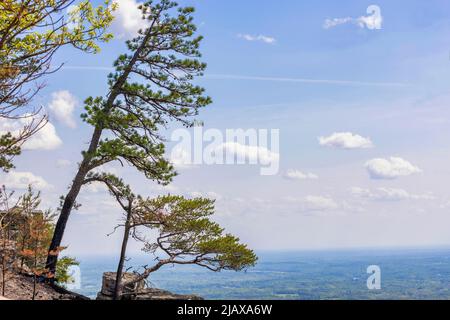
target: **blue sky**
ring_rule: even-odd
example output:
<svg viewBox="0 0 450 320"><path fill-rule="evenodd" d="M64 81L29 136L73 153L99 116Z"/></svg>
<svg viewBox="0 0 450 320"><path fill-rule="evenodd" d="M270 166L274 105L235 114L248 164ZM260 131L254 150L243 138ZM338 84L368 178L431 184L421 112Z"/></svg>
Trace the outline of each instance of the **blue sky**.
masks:
<svg viewBox="0 0 450 320"><path fill-rule="evenodd" d="M205 38L202 48L203 60L208 63L207 75L199 80L215 103L202 111L199 118L205 121L206 128L235 128L280 129L280 175L266 177L259 175L259 168L252 166L204 166L179 169L180 174L169 188L163 191L128 168L113 167L115 171L123 176L143 195L153 195L169 192L190 195L199 193L217 198L217 220L255 249L310 249L344 247L450 245L450 196L447 185L450 177L449 157L450 49L450 3L446 1L282 1L198 1L180 1L195 6L199 31ZM0 178L20 189L23 179L40 181L46 205L55 208L59 196L66 190L92 130L78 119L85 97L105 94L108 69L117 55L124 51L123 41L132 34L126 23L131 19L135 0L122 0L122 8L112 30L118 36L94 57L68 49L60 52L54 63L65 62L65 68L49 78L37 101L48 109L55 132L45 131L46 147L31 148L18 158L16 171ZM120 211L102 188L90 188L81 194L82 208L71 217L65 240L73 252L113 252L117 250L118 237L105 237L120 217ZM365 10L372 4L379 6L382 15L381 30L358 24L359 18L370 16ZM347 148L344 142L357 136L370 141L372 146ZM287 172L312 173L317 179L287 178ZM324 29L326 19L348 22ZM59 105L72 106L67 113L57 112ZM321 146L318 137L331 138ZM79 238L79 230L84 230L83 238Z"/></svg>

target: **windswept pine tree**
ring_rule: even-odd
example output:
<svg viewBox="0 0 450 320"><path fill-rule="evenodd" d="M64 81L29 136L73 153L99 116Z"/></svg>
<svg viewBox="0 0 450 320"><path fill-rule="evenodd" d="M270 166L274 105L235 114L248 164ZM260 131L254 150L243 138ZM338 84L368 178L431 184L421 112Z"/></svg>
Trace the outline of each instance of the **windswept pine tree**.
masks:
<svg viewBox="0 0 450 320"><path fill-rule="evenodd" d="M159 130L173 120L190 127L194 121L191 117L197 115L199 109L211 103L211 99L204 95L204 89L193 84L194 77L202 75L206 67L200 60L199 47L202 37L197 35L193 17L194 7L179 7L177 3L167 0L145 2L141 7L142 15L148 26L145 30L140 30L138 36L127 42L128 52L120 56L114 63L115 72L108 76L109 92L103 97L90 97L85 102L86 112L83 116L84 121L93 127L93 133L87 150L83 151L82 159L69 191L65 197L49 251L53 251L60 246L69 217L82 187L88 182L87 175L100 166L116 161L127 164L135 168L147 178L162 184L168 184L175 174L173 167L164 157L165 148ZM48 255L47 266L53 273L57 262L57 256Z"/></svg>
<svg viewBox="0 0 450 320"><path fill-rule="evenodd" d="M122 244L116 276L114 294L113 298L117 300L121 299L124 287L135 287L135 284L147 279L150 275L167 265L196 265L215 272L226 270L240 271L244 269L255 265L257 258L254 252L233 235L224 233L224 229L210 219L214 212L214 200L203 198L188 199L184 197L168 195L155 198L144 198L133 193L130 187L119 178L111 174L96 174L89 175L87 181L104 183L123 211L125 216L122 223L116 227L123 227ZM147 266L131 280L123 281L124 264L126 259L127 247L130 239L140 243L144 252L151 254L150 260L156 261Z"/></svg>

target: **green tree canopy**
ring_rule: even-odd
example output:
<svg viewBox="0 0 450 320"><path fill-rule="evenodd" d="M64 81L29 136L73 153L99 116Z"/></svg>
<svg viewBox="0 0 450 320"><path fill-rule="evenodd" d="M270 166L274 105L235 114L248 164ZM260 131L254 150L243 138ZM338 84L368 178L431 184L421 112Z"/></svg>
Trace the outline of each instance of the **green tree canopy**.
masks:
<svg viewBox="0 0 450 320"><path fill-rule="evenodd" d="M253 251L249 250L246 245L240 243L238 238L230 234L226 234L219 224L209 219L214 213L214 200L203 198L188 199L180 196L167 195L152 199L140 200L137 209L139 213L137 225L142 225L158 231L155 241L145 241L144 251L158 255L158 263L153 267L148 269L147 273L154 272L162 266L168 264L195 264L213 271L230 270L239 271L255 264L257 259Z"/></svg>

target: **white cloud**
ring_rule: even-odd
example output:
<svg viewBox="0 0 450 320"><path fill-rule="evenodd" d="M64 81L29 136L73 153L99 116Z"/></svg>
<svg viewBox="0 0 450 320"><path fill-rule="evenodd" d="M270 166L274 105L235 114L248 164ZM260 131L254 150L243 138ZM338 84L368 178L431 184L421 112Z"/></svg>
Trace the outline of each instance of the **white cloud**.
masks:
<svg viewBox="0 0 450 320"><path fill-rule="evenodd" d="M292 169L288 169L284 176L286 179L295 180L317 179L318 179L318 176L314 174L310 173L304 173L298 170Z"/></svg>
<svg viewBox="0 0 450 320"><path fill-rule="evenodd" d="M277 41L276 40L275 38L263 35L258 35L242 34L238 34L238 38L245 39L243 40L250 41L258 41L263 42L267 44L273 44Z"/></svg>
<svg viewBox="0 0 450 320"><path fill-rule="evenodd" d="M326 19L323 25L324 30L325 29L329 29L339 25L348 23L353 21L353 18L349 17L345 17L347 18L340 18Z"/></svg>
<svg viewBox="0 0 450 320"><path fill-rule="evenodd" d="M343 18L339 18L327 19L324 21L323 28L328 29L335 27L339 25L347 24L349 23L354 24L361 28L366 28L370 30L380 29L382 28L383 18L381 14L381 10L379 6L372 5L367 8L367 16L361 16L357 18L347 17Z"/></svg>
<svg viewBox="0 0 450 320"><path fill-rule="evenodd" d="M115 163L108 163L100 166L92 170L93 173L100 174L106 173L118 176L120 175L120 169L121 167ZM108 189L106 185L102 182L96 181L86 184L83 190L88 194L91 193L102 193L108 191Z"/></svg>
<svg viewBox="0 0 450 320"><path fill-rule="evenodd" d="M393 188L387 188L381 187L374 190L367 189L356 187L351 188L351 194L356 197L361 198L379 201L391 201L414 200L433 200L437 198L431 193L419 194L412 194L403 189Z"/></svg>
<svg viewBox="0 0 450 320"><path fill-rule="evenodd" d="M180 188L172 184L167 185L153 184L155 185L151 185L149 189L150 189L151 192L158 194L174 193L177 192L179 189Z"/></svg>
<svg viewBox="0 0 450 320"><path fill-rule="evenodd" d="M317 211L334 210L339 208L339 205L332 199L327 197L319 196L312 196L310 195L305 197L303 201L304 207L305 210L310 211Z"/></svg>
<svg viewBox="0 0 450 320"><path fill-rule="evenodd" d="M146 21L142 19L142 12L138 7L144 2L139 2L135 0L116 0L115 2L118 6L117 10L114 13L115 19L113 24L113 28L117 33L118 38L130 38L135 37L140 29L144 29L148 27L148 25Z"/></svg>
<svg viewBox="0 0 450 320"><path fill-rule="evenodd" d="M88 194L104 192L108 191L108 189L104 183L96 181L96 182L89 183L89 184L85 186L84 191L88 193Z"/></svg>
<svg viewBox="0 0 450 320"><path fill-rule="evenodd" d="M254 76L231 74L206 74L205 77L209 79L241 80L261 81L274 82L301 83L315 84L318 85L324 84L328 85L351 86L364 86L387 87L406 87L411 85L407 83L391 82L373 82L357 81L325 79L294 78L280 77ZM82 67L80 66L75 68ZM86 67L90 69L90 67Z"/></svg>
<svg viewBox="0 0 450 320"><path fill-rule="evenodd" d="M115 164L117 163L106 163L108 164L104 164L94 169L93 170L94 173L98 173L99 174L103 173L107 173L115 175L119 175L119 168L122 168L118 165Z"/></svg>
<svg viewBox="0 0 450 320"><path fill-rule="evenodd" d="M236 142L226 142L217 147L218 150L223 150L226 154L230 154L235 156L239 159L248 159L250 163L257 163L258 161L261 163L278 163L280 157L279 153L275 153L264 147L244 145Z"/></svg>
<svg viewBox="0 0 450 320"><path fill-rule="evenodd" d="M288 201L296 204L300 206L300 211L308 212L319 211L326 211L339 209L339 204L333 199L328 197L322 196L309 195L301 199L295 198L287 198Z"/></svg>
<svg viewBox="0 0 450 320"><path fill-rule="evenodd" d="M64 159L58 159L56 162L56 166L59 168L66 168L70 166L71 166L72 162L70 160Z"/></svg>
<svg viewBox="0 0 450 320"><path fill-rule="evenodd" d="M395 179L399 177L406 176L422 172L422 170L416 166L413 165L409 162L401 158L397 157L391 157L388 159L378 158L368 161L365 166L369 174L372 179Z"/></svg>
<svg viewBox="0 0 450 320"><path fill-rule="evenodd" d="M73 113L75 108L78 104L78 100L67 90L63 90L52 93L52 99L49 104L49 108L51 112L56 118L60 122L71 128L76 128L76 122L73 117Z"/></svg>
<svg viewBox="0 0 450 320"><path fill-rule="evenodd" d="M84 194L103 193L109 190L103 182L95 181L84 186L83 190ZM106 173L111 174L117 176L119 175L119 167L113 163L108 163L103 165L102 165L92 170L93 173L99 174Z"/></svg>
<svg viewBox="0 0 450 320"><path fill-rule="evenodd" d="M71 5L67 7L66 12L67 16L70 17L69 22L68 20L67 27L71 30L72 30L79 26L81 21L79 12L77 12L78 6L74 5Z"/></svg>
<svg viewBox="0 0 450 320"><path fill-rule="evenodd" d="M370 198L372 194L370 190L358 187L352 187L351 190L351 194L356 197L365 198Z"/></svg>
<svg viewBox="0 0 450 320"><path fill-rule="evenodd" d="M3 176L2 180L2 184L11 189L26 189L31 184L34 188L39 189L47 189L51 187L45 180L43 177L37 176L30 172L25 172L11 171Z"/></svg>
<svg viewBox="0 0 450 320"><path fill-rule="evenodd" d="M215 192L212 191L208 192L199 192L193 191L195 192L189 192L189 194L188 195L193 198L206 198L216 200L221 200L223 197L219 194Z"/></svg>
<svg viewBox="0 0 450 320"><path fill-rule="evenodd" d="M62 145L62 142L58 135L57 135L55 127L49 122L27 140L22 147L23 150L52 150L57 148ZM29 118L13 119L13 120L2 118L0 118L0 135L11 132L13 136L19 135L23 128L31 123L32 119L31 117Z"/></svg>
<svg viewBox="0 0 450 320"><path fill-rule="evenodd" d="M54 126L49 122L41 129L28 140L23 146L23 150L52 150L57 148L62 145L62 141L57 134Z"/></svg>
<svg viewBox="0 0 450 320"><path fill-rule="evenodd" d="M170 155L170 163L175 166L175 168L181 169L183 168L184 169L193 167L191 158L191 154L190 151L178 146L178 147L172 149L172 151Z"/></svg>
<svg viewBox="0 0 450 320"><path fill-rule="evenodd" d="M335 133L327 137L319 137L318 139L321 146L333 147L337 148L350 149L358 149L371 148L374 146L370 138L366 138L359 135L348 132L341 132Z"/></svg>

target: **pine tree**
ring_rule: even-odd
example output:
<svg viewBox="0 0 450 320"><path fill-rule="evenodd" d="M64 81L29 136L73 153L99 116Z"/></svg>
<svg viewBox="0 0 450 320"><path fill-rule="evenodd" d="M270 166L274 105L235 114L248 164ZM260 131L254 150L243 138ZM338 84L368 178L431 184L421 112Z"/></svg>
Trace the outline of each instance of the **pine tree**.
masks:
<svg viewBox="0 0 450 320"><path fill-rule="evenodd" d="M91 174L88 179L89 183L94 182L101 182L105 184L124 212L124 222L116 227L123 227L124 231L115 284L114 299L121 299L123 287L134 287L134 283L145 280L153 273L167 265L196 265L215 272L226 270L240 271L255 265L257 258L254 252L233 235L224 233L224 229L210 219L214 212L214 200L203 198L188 199L181 196L161 196L153 199L136 196L126 184L119 178L110 174ZM143 251L152 254L152 259L157 261L154 265L147 267L132 280L124 283L122 279L128 243L131 238L143 245Z"/></svg>
<svg viewBox="0 0 450 320"><path fill-rule="evenodd" d="M63 203L50 248L50 252L60 246L68 220L81 188L87 183L86 176L100 166L115 161L128 164L135 168L147 178L162 184L168 184L175 174L173 167L164 157L164 149L163 138L159 132L159 128L167 126L170 121L177 121L189 127L194 121L189 118L198 114L198 109L211 103L211 99L204 95L204 89L193 84L194 77L202 75L206 65L199 61L200 56L199 47L202 37L195 35L196 31L192 15L195 10L191 7L178 7L177 3L167 0L161 0L156 2L149 1L141 6L142 14L148 26L145 30L141 30L137 37L127 42L128 52L120 56L114 64L116 71L108 76L109 92L105 97L90 97L85 102L86 112L83 116L84 121L93 126L93 132L88 149L82 153L83 158ZM47 266L53 273L57 262L57 257L48 255Z"/></svg>

